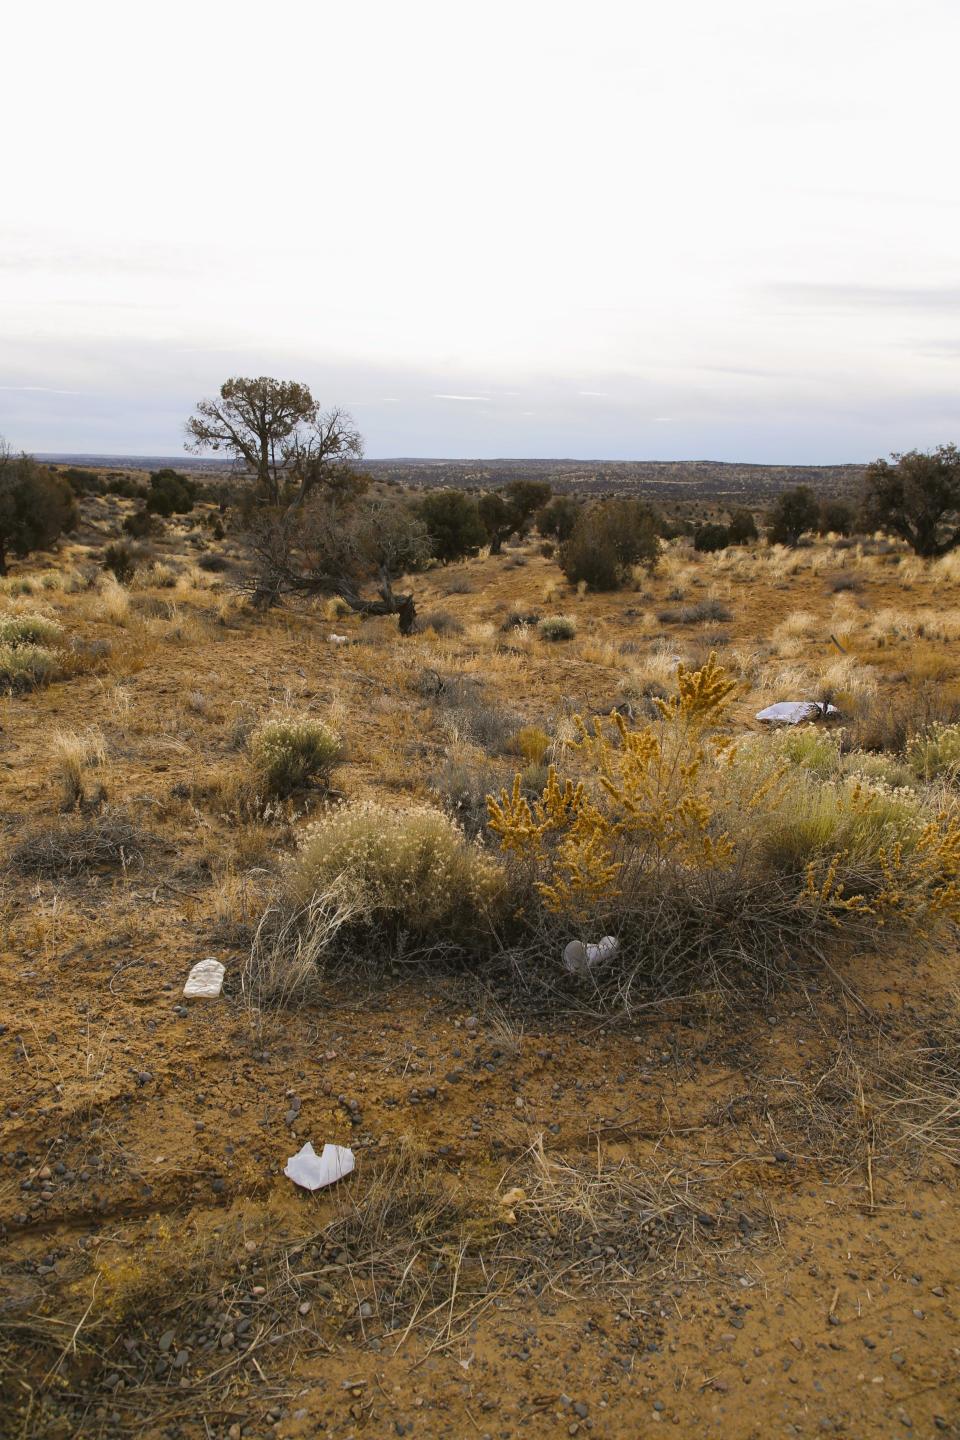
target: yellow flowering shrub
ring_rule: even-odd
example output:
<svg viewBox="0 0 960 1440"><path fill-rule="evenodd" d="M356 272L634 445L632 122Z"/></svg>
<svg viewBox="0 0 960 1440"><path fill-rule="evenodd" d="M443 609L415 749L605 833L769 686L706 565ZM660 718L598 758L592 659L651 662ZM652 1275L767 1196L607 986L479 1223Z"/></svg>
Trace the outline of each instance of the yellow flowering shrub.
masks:
<svg viewBox="0 0 960 1440"><path fill-rule="evenodd" d="M697 672L679 666L677 696L656 701L663 723L632 730L618 713L591 728L577 718L577 740L568 748L583 761L587 774L582 780L562 779L552 765L542 795L531 803L522 792L522 776L515 776L512 790L488 798L489 829L499 837L500 847L535 869L535 888L549 911L586 919L599 903L617 896L625 869L647 871L666 863L701 868L725 865L734 847L726 832L717 833L710 791L704 780L704 768L714 769L726 744L715 732L734 686L713 655Z"/></svg>

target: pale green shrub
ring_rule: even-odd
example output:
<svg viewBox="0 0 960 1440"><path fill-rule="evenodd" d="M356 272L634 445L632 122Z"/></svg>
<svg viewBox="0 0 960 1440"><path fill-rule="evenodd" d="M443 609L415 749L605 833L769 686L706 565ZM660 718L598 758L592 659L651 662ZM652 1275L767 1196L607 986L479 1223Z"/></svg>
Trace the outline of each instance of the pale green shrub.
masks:
<svg viewBox="0 0 960 1440"><path fill-rule="evenodd" d="M49 646L57 644L63 635L62 627L57 620L35 613L23 613L0 617L0 646L15 648L27 645L34 646Z"/></svg>
<svg viewBox="0 0 960 1440"><path fill-rule="evenodd" d="M0 643L0 689L25 690L54 679L60 670L60 661L56 652L44 646L29 644L10 645Z"/></svg>
<svg viewBox="0 0 960 1440"><path fill-rule="evenodd" d="M780 752L791 764L810 771L820 779L827 780L837 772L840 759L840 744L838 735L814 726L802 726L785 733L779 739Z"/></svg>
<svg viewBox="0 0 960 1440"><path fill-rule="evenodd" d="M537 626L537 631L540 638L547 641L555 642L569 640L575 637L577 628L575 619L571 616L557 615L545 617L540 620Z"/></svg>
<svg viewBox="0 0 960 1440"><path fill-rule="evenodd" d="M907 746L906 760L912 772L920 779L929 781L940 778L954 778L960 771L960 725L935 725L925 732L913 737Z"/></svg>
<svg viewBox="0 0 960 1440"><path fill-rule="evenodd" d="M253 766L268 795L283 796L312 780L326 781L342 753L342 738L327 724L310 716L288 715L266 719L249 736L248 747Z"/></svg>
<svg viewBox="0 0 960 1440"><path fill-rule="evenodd" d="M303 906L314 896L333 890L349 899L352 910L368 925L439 938L464 937L501 894L503 885L501 868L476 845L469 842L458 824L440 811L424 806L397 811L374 802L360 802L335 809L304 832L299 860L288 886L293 897Z"/></svg>

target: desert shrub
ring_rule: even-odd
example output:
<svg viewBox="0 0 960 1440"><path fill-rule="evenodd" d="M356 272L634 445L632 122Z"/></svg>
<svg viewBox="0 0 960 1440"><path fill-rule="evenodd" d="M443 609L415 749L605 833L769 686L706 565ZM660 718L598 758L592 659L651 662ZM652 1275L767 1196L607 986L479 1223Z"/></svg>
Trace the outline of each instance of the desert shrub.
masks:
<svg viewBox="0 0 960 1440"><path fill-rule="evenodd" d="M960 724L947 725L935 724L924 732L912 737L908 744L905 758L912 772L919 779L931 781L943 778L954 780L960 772Z"/></svg>
<svg viewBox="0 0 960 1440"><path fill-rule="evenodd" d="M422 694L429 696L444 714L457 737L490 752L503 752L508 748L517 723L516 715L499 704L493 706L485 699L482 686L470 676L451 675L441 676L438 672L427 670L416 681Z"/></svg>
<svg viewBox="0 0 960 1440"><path fill-rule="evenodd" d="M133 577L138 563L139 553L124 541L110 543L104 551L103 560L103 568L112 573L118 582L122 584L128 584Z"/></svg>
<svg viewBox="0 0 960 1440"><path fill-rule="evenodd" d="M903 755L914 736L924 734L939 726L951 726L960 721L960 701L941 683L922 679L915 680L893 692L889 690L864 695L855 706L847 724L847 738L852 749Z"/></svg>
<svg viewBox="0 0 960 1440"><path fill-rule="evenodd" d="M537 625L537 633L542 640L553 642L566 641L574 638L577 631L576 620L570 615L555 615L542 618Z"/></svg>
<svg viewBox="0 0 960 1440"><path fill-rule="evenodd" d="M8 551L20 557L52 545L64 531L70 531L77 524L78 512L73 492L67 480L24 454L17 459L6 459L0 470L0 574L5 573Z"/></svg>
<svg viewBox="0 0 960 1440"><path fill-rule="evenodd" d="M464 629L463 623L449 612L442 610L434 610L419 616L416 625L417 632L431 630L439 636L462 634Z"/></svg>
<svg viewBox="0 0 960 1440"><path fill-rule="evenodd" d="M694 549L703 553L711 553L720 551L727 548L731 542L730 533L728 527L715 523L707 523L697 528L694 534L693 541Z"/></svg>
<svg viewBox="0 0 960 1440"><path fill-rule="evenodd" d="M815 726L800 726L782 733L778 738L780 753L792 764L811 771L824 781L840 769L840 740L836 734Z"/></svg>
<svg viewBox="0 0 960 1440"><path fill-rule="evenodd" d="M791 764L767 737L733 746L724 733L724 715L733 684L713 658L697 672L679 668L677 695L658 702L659 722L631 728L621 715L578 728L579 740L563 752L575 773L563 779L552 765L542 794L531 800L524 795L521 776L489 803L490 827L510 865L512 883L527 896L522 917L538 950L557 944L562 934L619 935L623 954L595 977L620 1004L627 1004L640 978L666 988L718 979L730 965L777 968L788 935L798 941L831 934L861 940L881 927L931 930L960 920L960 814L925 809L918 794L895 791L857 776L820 778L811 765Z"/></svg>
<svg viewBox="0 0 960 1440"><path fill-rule="evenodd" d="M77 467L68 467L59 473L76 495L97 494L103 493L105 483L102 476L93 471Z"/></svg>
<svg viewBox="0 0 960 1440"><path fill-rule="evenodd" d="M426 493L418 503L418 512L428 531L432 555L444 564L476 554L487 541L487 529L482 521L476 497L459 490L438 490Z"/></svg>
<svg viewBox="0 0 960 1440"><path fill-rule="evenodd" d="M208 573L221 573L230 569L230 561L224 556L210 551L200 556L197 562L200 569Z"/></svg>
<svg viewBox="0 0 960 1440"><path fill-rule="evenodd" d="M53 878L78 876L102 869L130 869L142 866L144 852L153 840L120 812L106 811L92 819L67 819L41 825L26 834L13 848L10 855L10 863L22 873Z"/></svg>
<svg viewBox="0 0 960 1440"><path fill-rule="evenodd" d="M487 820L487 796L504 784L504 772L484 758L473 759L454 754L447 758L441 767L428 779L428 788L437 799L444 810L454 818L469 838L474 839L484 833Z"/></svg>
<svg viewBox="0 0 960 1440"><path fill-rule="evenodd" d="M777 500L771 509L768 519L768 537L771 543L795 547L803 533L816 528L820 514L820 507L813 492L806 486L798 486L784 492Z"/></svg>
<svg viewBox="0 0 960 1440"><path fill-rule="evenodd" d="M185 476L170 468L165 468L151 474L145 507L148 513L167 517L177 514L186 514L192 510L196 496L197 486Z"/></svg>
<svg viewBox="0 0 960 1440"><path fill-rule="evenodd" d="M561 544L571 537L582 508L582 503L570 496L554 496L536 517L537 528L542 536L551 537Z"/></svg>
<svg viewBox="0 0 960 1440"><path fill-rule="evenodd" d="M57 620L37 613L28 612L0 617L0 646L15 648L29 645L51 646L59 643L63 636L63 628Z"/></svg>
<svg viewBox="0 0 960 1440"><path fill-rule="evenodd" d="M731 511L727 527L730 544L737 545L745 544L758 538L757 526L752 511L739 506Z"/></svg>
<svg viewBox="0 0 960 1440"><path fill-rule="evenodd" d="M733 613L724 603L714 598L710 598L687 605L682 606L677 616L679 623L690 624L710 621L726 623L733 619Z"/></svg>
<svg viewBox="0 0 960 1440"><path fill-rule="evenodd" d="M506 633L514 629L538 625L541 619L539 612L525 612L517 610L511 610L500 626L501 632Z"/></svg>
<svg viewBox="0 0 960 1440"><path fill-rule="evenodd" d="M583 508L577 518L569 538L560 545L559 566L571 584L585 583L597 591L618 589L631 576L634 566L653 567L659 554L658 519L651 507L638 500L617 500Z"/></svg>
<svg viewBox="0 0 960 1440"><path fill-rule="evenodd" d="M106 484L106 493L128 499L141 500L145 499L148 492L143 485L137 482L133 476L127 475L111 477Z"/></svg>
<svg viewBox="0 0 960 1440"><path fill-rule="evenodd" d="M161 520L156 515L149 512L145 509L141 509L123 519L122 528L125 533L136 539L143 539L161 533L164 527Z"/></svg>
<svg viewBox="0 0 960 1440"><path fill-rule="evenodd" d="M57 652L44 646L30 644L6 645L0 644L0 689L16 693L28 690L55 679L61 670L61 658Z"/></svg>
<svg viewBox="0 0 960 1440"><path fill-rule="evenodd" d="M449 596L456 595L461 595L473 593L475 587L469 576L465 574L451 576L444 586L444 593Z"/></svg>
<svg viewBox="0 0 960 1440"><path fill-rule="evenodd" d="M342 740L336 732L322 721L307 716L292 715L274 717L261 722L249 735L248 748L251 761L267 795L282 797L312 781L327 781L342 752Z"/></svg>
<svg viewBox="0 0 960 1440"><path fill-rule="evenodd" d="M315 895L333 891L346 898L361 926L397 934L402 931L421 940L464 939L476 930L486 909L496 903L502 889L501 869L467 838L455 821L438 810L423 806L397 812L375 802L359 802L333 810L306 830L289 882L289 892L296 902L306 906Z"/></svg>
<svg viewBox="0 0 960 1440"><path fill-rule="evenodd" d="M854 507L848 502L841 499L827 499L820 502L818 519L816 526L817 533L821 535L834 534L845 537L853 533L855 528L856 518Z"/></svg>
<svg viewBox="0 0 960 1440"><path fill-rule="evenodd" d="M513 749L531 764L541 764L551 744L551 738L543 729L537 726L523 726L516 734L513 739Z"/></svg>

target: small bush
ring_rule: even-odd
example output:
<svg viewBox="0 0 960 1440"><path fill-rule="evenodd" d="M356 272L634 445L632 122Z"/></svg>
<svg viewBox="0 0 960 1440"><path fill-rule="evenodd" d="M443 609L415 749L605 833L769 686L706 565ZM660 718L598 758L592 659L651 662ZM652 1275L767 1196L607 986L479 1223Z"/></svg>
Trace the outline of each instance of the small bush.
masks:
<svg viewBox="0 0 960 1440"><path fill-rule="evenodd" d="M678 614L679 623L686 624L700 623L710 621L725 623L733 619L733 612L720 601L715 599L707 599L688 605L682 606Z"/></svg>
<svg viewBox="0 0 960 1440"><path fill-rule="evenodd" d="M556 615L542 618L537 624L537 633L542 640L553 642L565 641L573 639L577 632L576 620L572 616L564 615Z"/></svg>
<svg viewBox="0 0 960 1440"><path fill-rule="evenodd" d="M475 587L468 575L464 574L454 576L449 579L444 587L444 593L447 595L461 595L473 593Z"/></svg>
<svg viewBox="0 0 960 1440"><path fill-rule="evenodd" d="M25 646L51 646L59 643L63 635L62 625L54 619L35 613L25 613L0 617L0 646L14 648Z"/></svg>
<svg viewBox="0 0 960 1440"><path fill-rule="evenodd" d="M122 523L122 528L125 533L136 539L143 539L161 533L164 527L160 519L143 508L126 517Z"/></svg>
<svg viewBox="0 0 960 1440"><path fill-rule="evenodd" d="M755 520L752 512L745 508L739 507L731 511L727 528L730 544L737 545L743 545L758 538L758 532Z"/></svg>
<svg viewBox="0 0 960 1440"><path fill-rule="evenodd" d="M524 726L515 735L513 745L517 753L532 764L539 765L543 760L551 744L551 738L539 726Z"/></svg>
<svg viewBox="0 0 960 1440"><path fill-rule="evenodd" d="M98 870L120 868L127 870L141 867L144 851L152 840L121 814L106 812L93 820L67 820L46 824L33 830L15 845L10 855L11 863L23 873L54 878L76 876Z"/></svg>
<svg viewBox="0 0 960 1440"><path fill-rule="evenodd" d="M127 584L132 579L135 572L139 556L139 552L125 542L113 542L105 548L103 559L103 569L110 572L120 584Z"/></svg>
<svg viewBox="0 0 960 1440"><path fill-rule="evenodd" d="M215 553L206 553L200 556L197 563L200 569L208 573L221 573L227 571L230 567L230 562L222 555Z"/></svg>
<svg viewBox="0 0 960 1440"><path fill-rule="evenodd" d="M721 551L727 548L731 542L730 532L727 527L714 523L708 523L701 526L695 531L693 539L694 549L702 553L712 553Z"/></svg>
<svg viewBox="0 0 960 1440"><path fill-rule="evenodd" d="M502 771L483 759L477 762L452 755L428 781L429 790L435 795L445 811L453 817L471 839L481 836L486 828L487 814L486 797L503 785L505 777Z"/></svg>
<svg viewBox="0 0 960 1440"><path fill-rule="evenodd" d="M60 673L61 665L60 658L56 652L44 646L24 644L13 646L0 644L0 689L16 692L28 690L54 679Z"/></svg>
<svg viewBox="0 0 960 1440"><path fill-rule="evenodd" d="M437 636L449 635L453 636L462 634L464 629L462 622L456 617L444 610L435 610L419 616L416 626L417 631L433 630Z"/></svg>
<svg viewBox="0 0 960 1440"><path fill-rule="evenodd" d="M925 733L914 736L907 746L906 759L911 770L917 778L927 781L942 779L954 780L960 773L960 724L931 726Z"/></svg>
<svg viewBox="0 0 960 1440"><path fill-rule="evenodd" d="M617 500L583 508L577 518L569 538L561 544L559 562L564 575L573 584L584 582L594 590L614 590L624 584L637 564L652 568L659 553L658 518L649 506L638 500Z"/></svg>
<svg viewBox="0 0 960 1440"><path fill-rule="evenodd" d="M271 718L261 723L250 735L248 744L251 761L266 790L271 796L282 797L311 781L327 781L342 752L342 740L334 730L319 720L304 716Z"/></svg>
<svg viewBox="0 0 960 1440"><path fill-rule="evenodd" d="M457 737L490 752L503 752L508 748L518 717L501 705L491 705L485 700L481 685L470 677L455 675L442 677L435 671L426 671L418 678L422 693L430 695L438 706L444 710Z"/></svg>
<svg viewBox="0 0 960 1440"><path fill-rule="evenodd" d="M298 904L307 905L315 895L334 890L349 898L360 925L436 939L465 939L474 931L482 913L498 896L503 885L499 867L465 836L461 828L447 815L427 806L397 812L374 802L362 802L335 809L305 831L298 861L290 878L289 891Z"/></svg>

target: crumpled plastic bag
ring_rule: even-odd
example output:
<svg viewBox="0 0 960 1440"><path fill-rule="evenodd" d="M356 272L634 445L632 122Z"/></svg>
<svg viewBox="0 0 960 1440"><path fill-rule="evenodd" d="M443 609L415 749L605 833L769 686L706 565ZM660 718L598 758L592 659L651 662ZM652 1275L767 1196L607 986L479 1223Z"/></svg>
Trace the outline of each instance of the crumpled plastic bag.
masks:
<svg viewBox="0 0 960 1440"><path fill-rule="evenodd" d="M327 1142L318 1156L309 1140L296 1155L289 1157L283 1173L295 1183L302 1187L312 1191L334 1183L353 1171L355 1167L355 1158L351 1149Z"/></svg>
<svg viewBox="0 0 960 1440"><path fill-rule="evenodd" d="M755 718L759 721L769 723L777 723L794 725L823 718L824 716L839 713L836 707L825 702L813 702L785 701L776 703L757 713Z"/></svg>
<svg viewBox="0 0 960 1440"><path fill-rule="evenodd" d="M588 975L594 966L601 961L615 957L619 950L619 941L614 936L605 936L596 944L585 944L578 940L573 940L568 943L563 952L563 963L568 972L584 976Z"/></svg>

